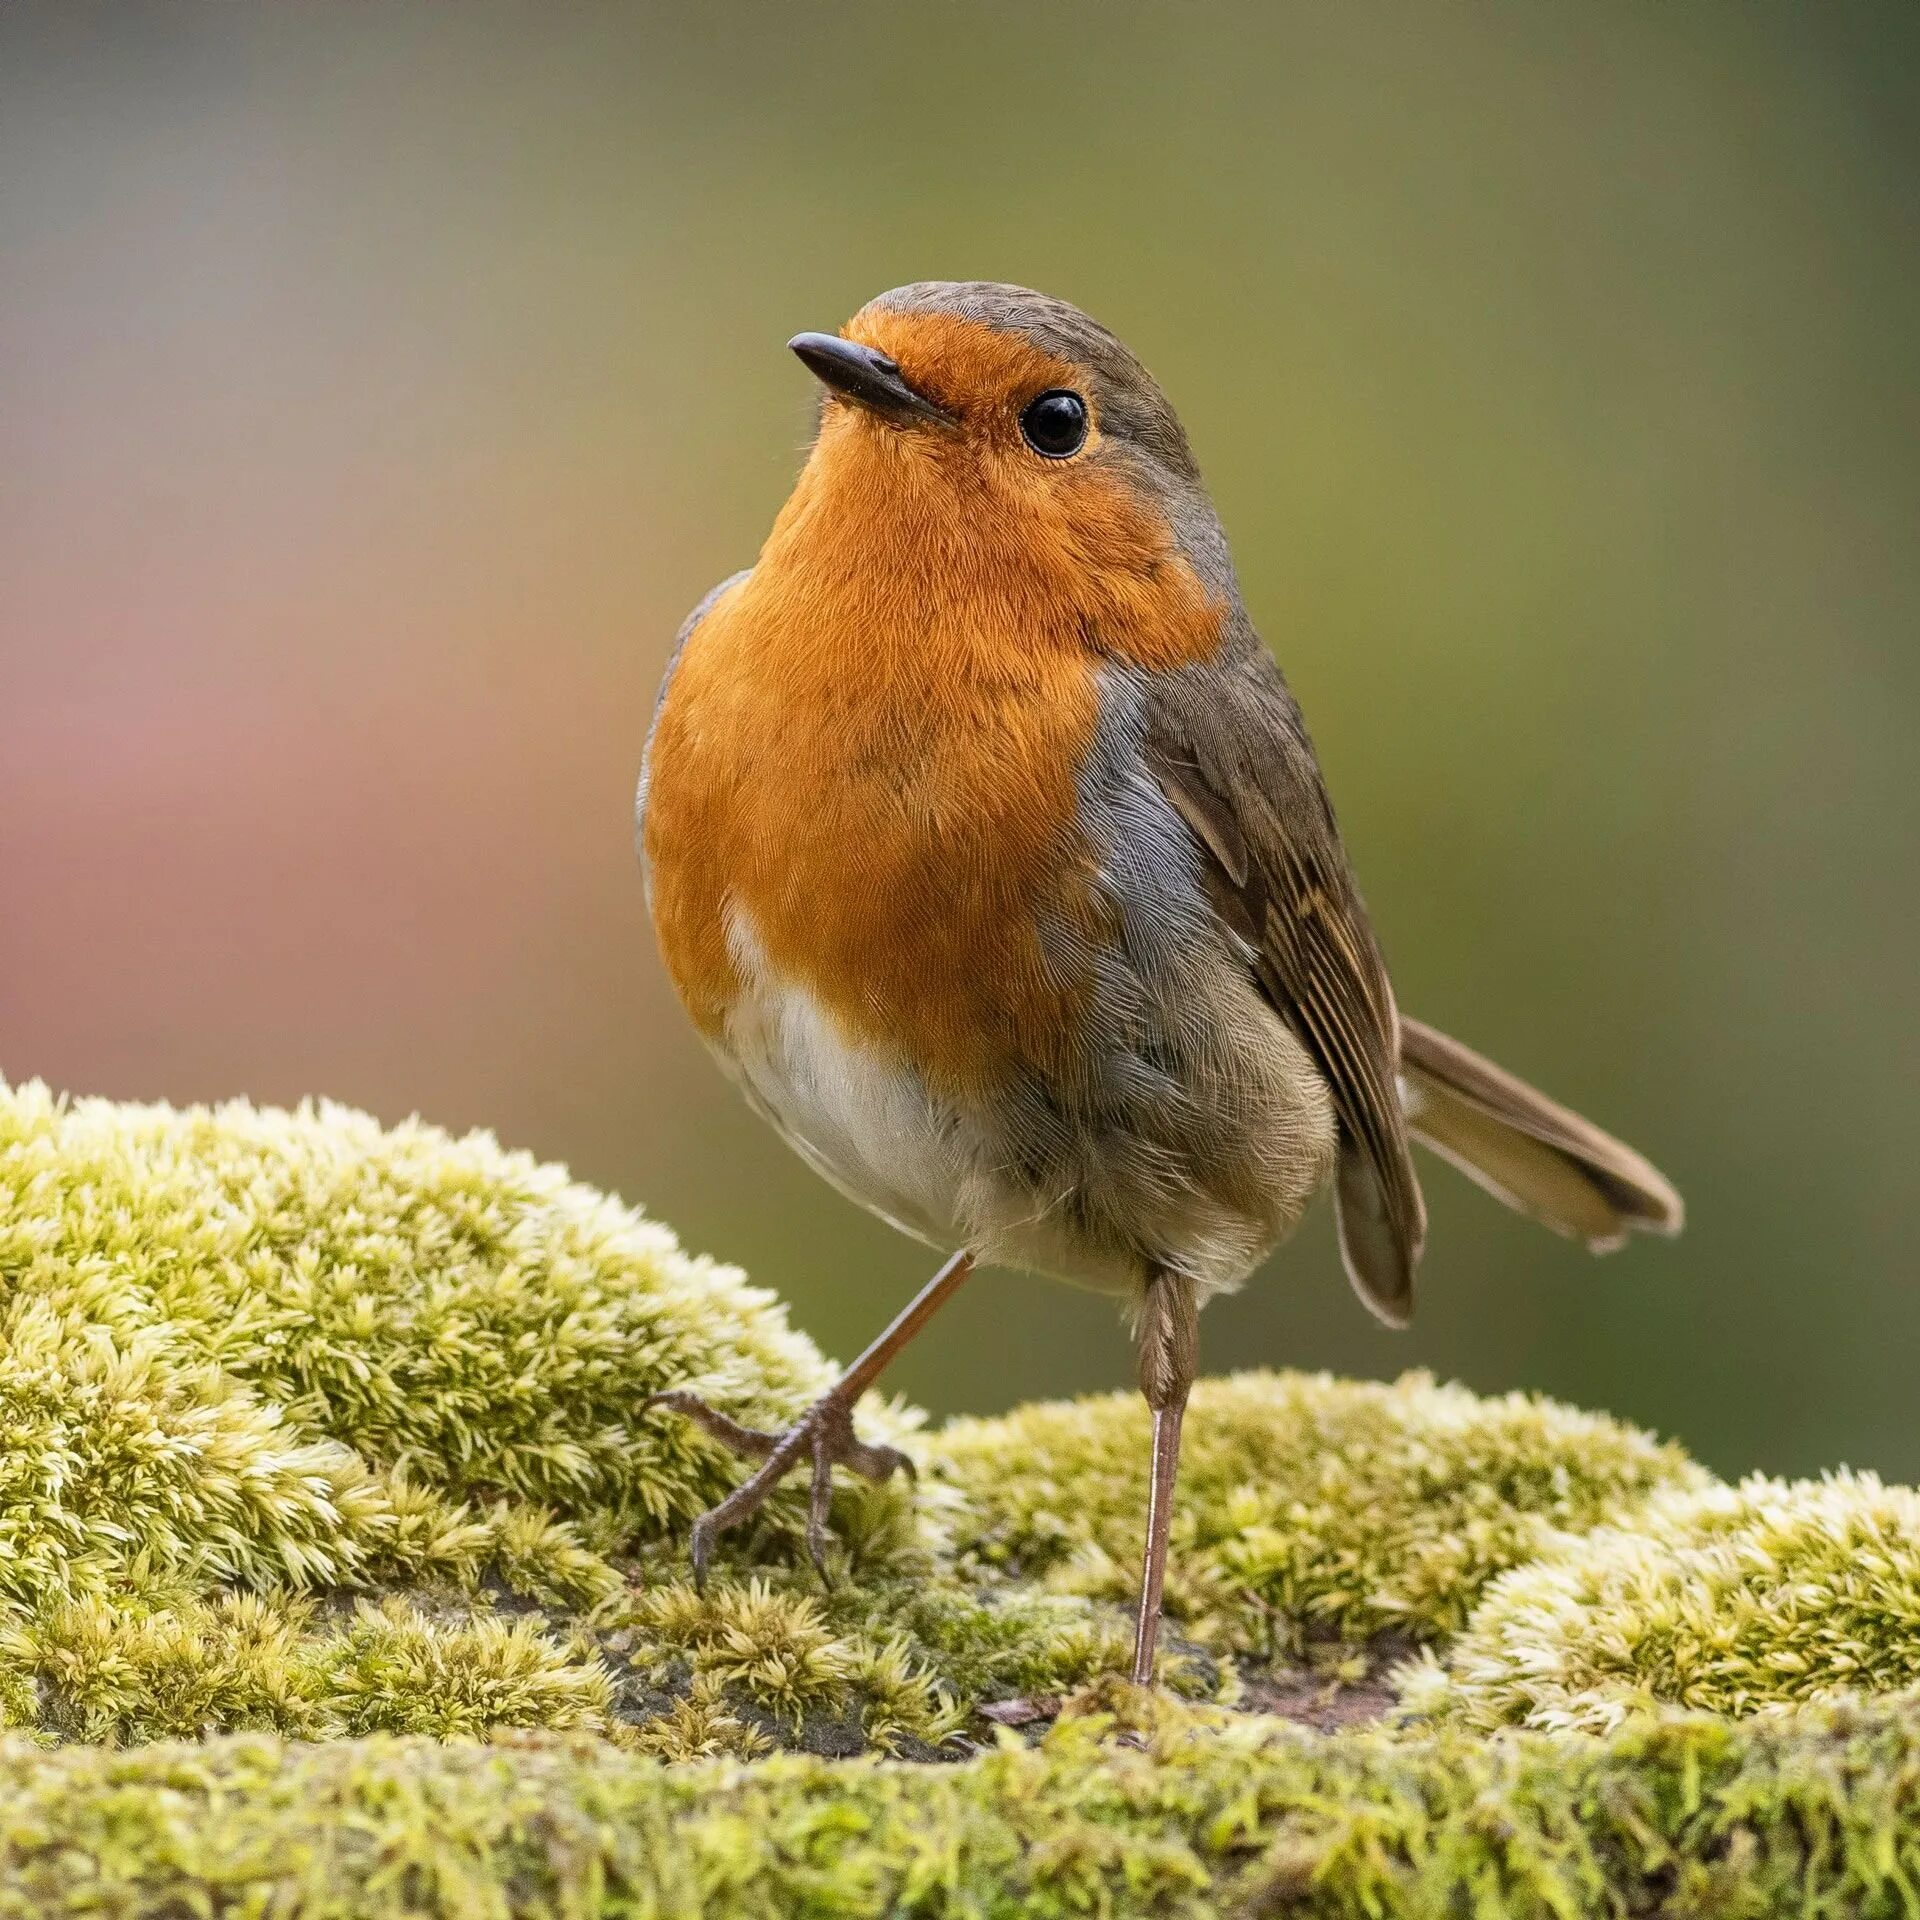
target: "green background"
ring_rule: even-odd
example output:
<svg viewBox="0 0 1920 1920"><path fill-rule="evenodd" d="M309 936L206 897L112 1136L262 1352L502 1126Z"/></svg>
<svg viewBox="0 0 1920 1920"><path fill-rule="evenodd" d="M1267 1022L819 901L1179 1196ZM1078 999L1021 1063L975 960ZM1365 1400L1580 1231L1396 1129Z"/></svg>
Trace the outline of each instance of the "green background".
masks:
<svg viewBox="0 0 1920 1920"><path fill-rule="evenodd" d="M931 1263L821 1185L737 1102L681 1020L654 957L630 849L629 796L654 687L676 622L714 579L750 561L797 468L813 401L781 342L913 277L1007 277L1072 297L1129 339L1175 398L1215 491L1253 614L1303 699L1404 1002L1614 1127L1657 1158L1688 1194L1688 1236L1594 1264L1432 1167L1433 1232L1415 1330L1377 1330L1346 1293L1324 1217L1205 1324L1207 1364L1296 1363L1377 1375L1420 1363L1484 1389L1535 1386L1654 1424L1723 1470L1853 1463L1917 1477L1913 937L1920 848L1920 16L1909 6L642 7L41 5L0 9L0 1070L82 1092L183 1099L328 1093L395 1119L412 1110L568 1161L779 1288L830 1351L857 1347ZM896 1369L897 1386L943 1412L1125 1381L1129 1358L1111 1306L1045 1283L990 1275Z"/></svg>

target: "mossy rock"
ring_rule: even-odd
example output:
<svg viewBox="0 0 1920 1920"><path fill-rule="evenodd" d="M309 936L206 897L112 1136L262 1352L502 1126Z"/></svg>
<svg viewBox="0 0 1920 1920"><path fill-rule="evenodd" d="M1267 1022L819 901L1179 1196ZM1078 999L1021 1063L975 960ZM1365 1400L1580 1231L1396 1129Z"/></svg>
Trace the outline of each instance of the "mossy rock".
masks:
<svg viewBox="0 0 1920 1920"><path fill-rule="evenodd" d="M824 1588L805 1558L799 1486L733 1536L704 1596L685 1580L685 1526L735 1481L735 1463L648 1394L690 1385L754 1424L778 1423L831 1376L773 1299L615 1202L492 1142L320 1108L173 1112L0 1087L0 1728L0 1912L543 1913L1370 1913L1772 1912L1914 1912L1920 1897L1920 1603L1920 1497L1861 1477L1723 1487L1679 1452L1617 1422L1521 1395L1488 1401L1414 1375L1387 1387L1265 1373L1203 1383L1193 1401L1169 1595L1171 1696L1120 1687L1146 1469L1145 1416L1128 1396L1044 1406L928 1432L910 1407L871 1401L862 1422L918 1457L919 1483L837 1490L835 1580Z"/></svg>

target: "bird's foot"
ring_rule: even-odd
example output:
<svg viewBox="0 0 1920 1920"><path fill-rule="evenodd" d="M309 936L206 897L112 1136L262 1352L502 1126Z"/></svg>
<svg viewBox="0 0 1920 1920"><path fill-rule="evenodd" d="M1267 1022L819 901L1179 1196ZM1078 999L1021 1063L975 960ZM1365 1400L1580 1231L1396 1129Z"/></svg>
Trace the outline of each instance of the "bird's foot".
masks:
<svg viewBox="0 0 1920 1920"><path fill-rule="evenodd" d="M784 1432L774 1433L743 1425L688 1390L669 1390L649 1396L642 1408L664 1407L684 1414L740 1457L761 1462L760 1468L729 1497L694 1521L689 1537L695 1587L703 1589L714 1543L721 1533L754 1515L803 1454L811 1459L811 1487L806 1539L809 1554L823 1581L830 1581L827 1552L832 1467L842 1464L870 1480L883 1482L899 1470L913 1478L916 1468L908 1455L893 1446L862 1441L856 1434L848 1398L836 1386L820 1398Z"/></svg>

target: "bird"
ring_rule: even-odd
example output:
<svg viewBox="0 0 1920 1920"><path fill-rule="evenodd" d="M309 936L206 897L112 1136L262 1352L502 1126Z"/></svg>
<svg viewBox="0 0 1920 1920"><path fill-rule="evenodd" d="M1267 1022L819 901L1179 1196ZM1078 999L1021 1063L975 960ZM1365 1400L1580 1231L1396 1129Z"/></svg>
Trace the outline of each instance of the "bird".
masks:
<svg viewBox="0 0 1920 1920"><path fill-rule="evenodd" d="M1153 1683L1182 1429L1205 1301L1244 1283L1331 1187L1342 1264L1362 1302L1390 1326L1407 1324L1427 1228L1415 1139L1512 1207L1598 1250L1682 1226L1679 1194L1642 1155L1444 1033L1400 1013L1300 709L1244 605L1223 530L1178 417L1144 364L1113 334L1067 301L1003 283L920 281L880 294L836 333L802 332L787 344L819 383L818 423L798 479L753 565L712 589L681 627L652 714L636 800L637 837L650 916L667 973L696 1029L753 1108L842 1193L948 1256L936 1274L817 1401L780 1433L751 1427L686 1387L646 1402L692 1419L755 1470L691 1527L692 1570L703 1583L717 1536L750 1517L794 1467L812 1472L806 1545L825 1578L833 1467L881 1480L912 1461L856 1433L854 1403L979 1265L1006 1267L1110 1292L1127 1310L1152 1433L1131 1678Z"/></svg>

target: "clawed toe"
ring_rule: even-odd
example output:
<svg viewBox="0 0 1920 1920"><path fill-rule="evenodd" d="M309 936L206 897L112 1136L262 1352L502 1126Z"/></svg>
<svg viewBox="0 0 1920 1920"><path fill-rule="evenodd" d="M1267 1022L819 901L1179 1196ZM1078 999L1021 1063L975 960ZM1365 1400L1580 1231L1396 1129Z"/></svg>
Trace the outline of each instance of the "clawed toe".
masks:
<svg viewBox="0 0 1920 1920"><path fill-rule="evenodd" d="M870 1481L884 1482L898 1472L910 1480L917 1480L917 1468L911 1457L900 1449L880 1443L865 1443L854 1439L840 1458L840 1462Z"/></svg>
<svg viewBox="0 0 1920 1920"><path fill-rule="evenodd" d="M831 1587L832 1577L827 1556L829 1512L832 1486L832 1456L826 1448L816 1443L814 1450L806 1539L809 1556L823 1584Z"/></svg>
<svg viewBox="0 0 1920 1920"><path fill-rule="evenodd" d="M811 1457L812 1466L806 1534L807 1553L824 1582L831 1584L828 1549L833 1466L843 1464L866 1479L881 1483L900 1471L915 1479L914 1461L897 1447L858 1439L845 1401L829 1393L783 1433L771 1433L741 1424L688 1390L672 1389L650 1395L642 1404L642 1411L660 1407L682 1413L737 1455L762 1462L759 1470L722 1502L697 1518L690 1531L689 1545L695 1586L703 1588L714 1545L720 1534L753 1515L803 1453Z"/></svg>
<svg viewBox="0 0 1920 1920"><path fill-rule="evenodd" d="M764 1460L772 1453L782 1436L746 1426L713 1407L697 1394L685 1389L671 1389L649 1395L640 1405L643 1412L661 1407L680 1412L693 1420L714 1438L744 1457Z"/></svg>

